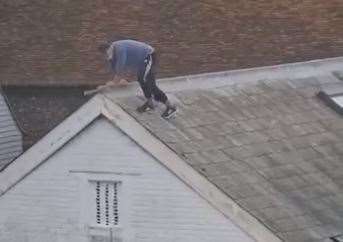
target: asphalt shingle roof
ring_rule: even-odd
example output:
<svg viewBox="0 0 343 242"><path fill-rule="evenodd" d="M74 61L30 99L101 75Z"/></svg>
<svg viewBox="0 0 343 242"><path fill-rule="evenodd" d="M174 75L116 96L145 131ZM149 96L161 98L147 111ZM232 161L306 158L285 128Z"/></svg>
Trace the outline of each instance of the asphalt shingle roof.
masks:
<svg viewBox="0 0 343 242"><path fill-rule="evenodd" d="M160 118L156 112L150 112L139 116L134 109L140 101L136 97L122 98L121 103L123 108L172 149L190 165L217 186L241 206L257 218L284 240L289 242L312 241L329 241L330 237L343 233L343 120L341 116L326 106L316 95L320 89L320 81L316 77L303 79L273 80L262 80L256 83L229 86L204 90L194 90L180 91L173 94L179 108L178 117L168 122ZM328 78L328 82L339 81Z"/></svg>
<svg viewBox="0 0 343 242"><path fill-rule="evenodd" d="M74 88L66 87L55 88L43 87L7 87L4 91L6 94L13 113L17 119L19 125L23 134L23 140L24 150L30 147L62 121L88 100L90 98L84 96L83 91L87 88L83 87Z"/></svg>

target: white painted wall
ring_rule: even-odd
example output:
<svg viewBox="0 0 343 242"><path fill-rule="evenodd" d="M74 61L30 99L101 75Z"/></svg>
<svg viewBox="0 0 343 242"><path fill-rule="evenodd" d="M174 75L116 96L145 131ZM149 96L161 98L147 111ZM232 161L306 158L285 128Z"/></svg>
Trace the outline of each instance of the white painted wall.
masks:
<svg viewBox="0 0 343 242"><path fill-rule="evenodd" d="M169 171L143 150L119 130L103 119L99 119L82 132L48 160L0 198L0 241L13 242L87 242L91 241L89 234L93 230L89 228L91 218L89 205L92 199L89 190L88 179L99 179L118 180L122 181L120 197L120 219L123 241L138 242L189 242L245 242L254 241L228 219L212 207ZM101 241L112 242L108 240Z"/></svg>

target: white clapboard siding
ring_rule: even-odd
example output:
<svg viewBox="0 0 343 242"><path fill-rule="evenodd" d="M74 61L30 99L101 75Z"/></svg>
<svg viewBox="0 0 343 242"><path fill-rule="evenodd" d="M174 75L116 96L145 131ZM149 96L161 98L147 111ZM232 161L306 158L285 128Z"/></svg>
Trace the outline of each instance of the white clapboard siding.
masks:
<svg viewBox="0 0 343 242"><path fill-rule="evenodd" d="M8 114L4 115L3 114L1 115L0 113L0 122L1 126L4 126L13 125L13 118L12 116L8 116Z"/></svg>
<svg viewBox="0 0 343 242"><path fill-rule="evenodd" d="M22 143L22 135L12 115L4 97L0 91L0 171L10 162L20 154L22 153L23 146Z"/></svg>

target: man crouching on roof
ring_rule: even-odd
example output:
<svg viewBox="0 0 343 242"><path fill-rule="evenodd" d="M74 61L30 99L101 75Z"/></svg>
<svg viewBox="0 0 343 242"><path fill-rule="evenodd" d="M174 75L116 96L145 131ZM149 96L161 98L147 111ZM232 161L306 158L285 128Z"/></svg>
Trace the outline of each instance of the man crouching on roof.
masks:
<svg viewBox="0 0 343 242"><path fill-rule="evenodd" d="M102 44L98 50L105 54L108 61L114 74L113 80L105 85L106 86L126 85L127 83L124 77L131 74L136 77L147 100L143 105L137 108L137 112L144 112L150 109L154 109L152 97L153 99L166 105L166 108L162 115L162 117L167 119L173 116L176 112L176 106L171 104L166 95L156 84L155 75L156 54L154 48L147 44L133 40L121 40L110 43Z"/></svg>

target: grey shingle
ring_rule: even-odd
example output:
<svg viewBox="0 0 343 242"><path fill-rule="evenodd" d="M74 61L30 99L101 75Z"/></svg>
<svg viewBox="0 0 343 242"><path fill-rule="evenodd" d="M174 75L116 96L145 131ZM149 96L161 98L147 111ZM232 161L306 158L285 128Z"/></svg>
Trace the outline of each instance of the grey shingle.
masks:
<svg viewBox="0 0 343 242"><path fill-rule="evenodd" d="M168 136L160 133L160 126L172 124L193 142L189 143L178 141L179 145L169 145L192 166L249 212L255 216L286 241L292 242L311 241L323 241L339 232L338 227L343 232L343 155L343 122L341 117L323 104L315 97L321 82L316 78L290 80L266 80L238 86L229 86L214 90L196 90L176 93L175 96L180 100L179 107L181 115L168 122L149 118L149 126L144 122L146 114L138 115L130 108L125 109L162 140L167 140ZM191 152L185 155L183 153L187 144Z"/></svg>

